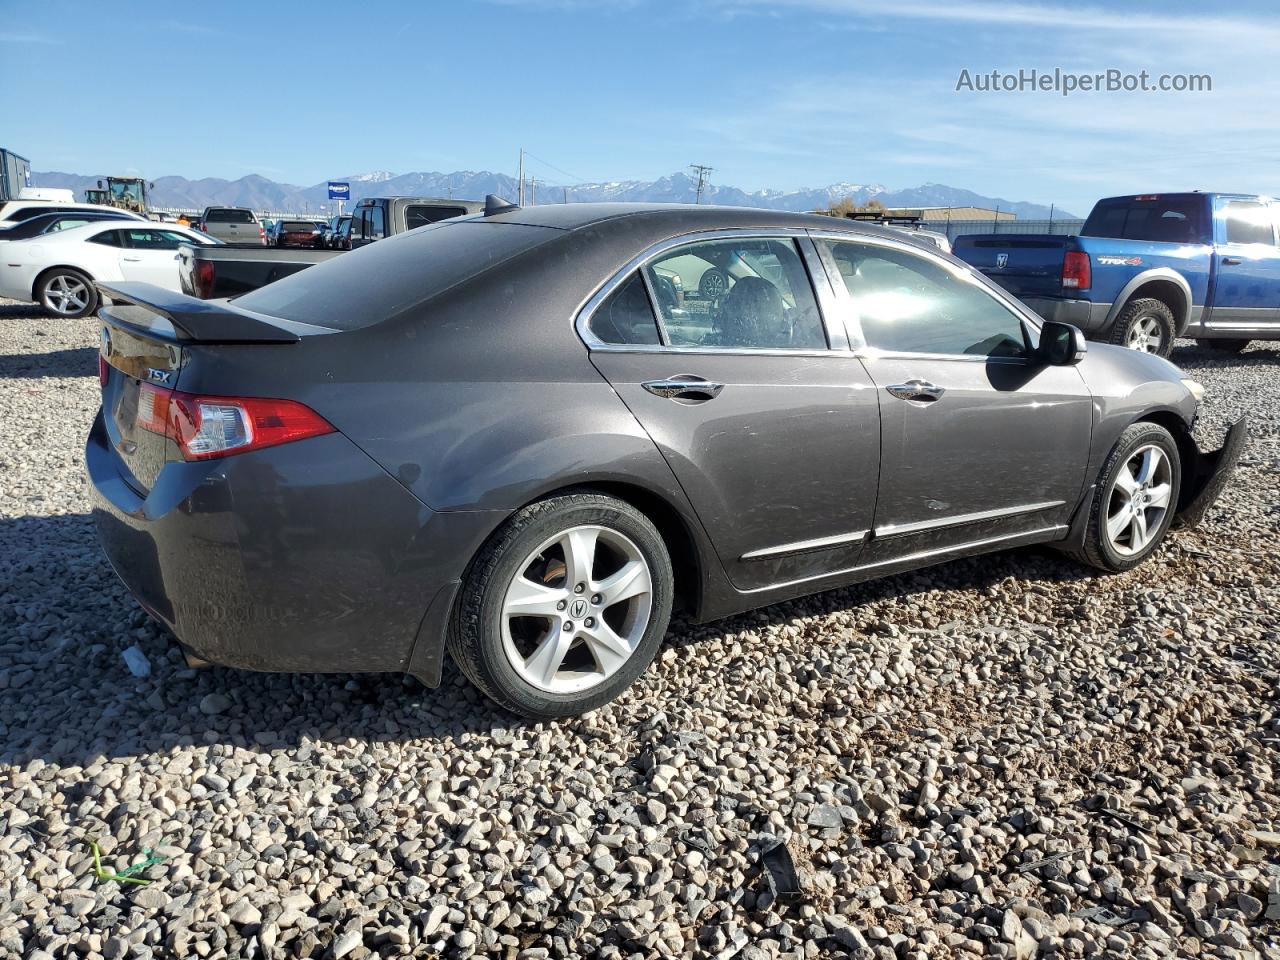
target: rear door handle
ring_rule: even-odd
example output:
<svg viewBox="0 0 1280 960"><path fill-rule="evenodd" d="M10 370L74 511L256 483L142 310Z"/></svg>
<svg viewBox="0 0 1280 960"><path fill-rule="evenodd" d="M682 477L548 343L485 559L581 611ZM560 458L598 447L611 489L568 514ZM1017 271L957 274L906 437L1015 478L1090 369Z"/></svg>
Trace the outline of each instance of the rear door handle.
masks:
<svg viewBox="0 0 1280 960"><path fill-rule="evenodd" d="M1220 262L1224 265L1238 265L1243 262L1241 258L1230 256L1223 256Z"/></svg>
<svg viewBox="0 0 1280 960"><path fill-rule="evenodd" d="M724 384L711 381L691 375L678 375L669 379L644 381L641 385L647 391L657 396L678 401L691 402L705 402L718 396L724 388Z"/></svg>
<svg viewBox="0 0 1280 960"><path fill-rule="evenodd" d="M886 390L892 395L903 400L921 405L930 404L940 399L945 392L945 389L928 381L920 379L913 379L901 384L887 386Z"/></svg>

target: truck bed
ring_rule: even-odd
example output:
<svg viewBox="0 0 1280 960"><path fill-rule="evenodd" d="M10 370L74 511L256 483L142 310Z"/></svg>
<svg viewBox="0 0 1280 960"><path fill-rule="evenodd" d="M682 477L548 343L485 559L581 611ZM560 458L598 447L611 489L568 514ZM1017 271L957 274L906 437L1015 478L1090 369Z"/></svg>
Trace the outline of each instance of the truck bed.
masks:
<svg viewBox="0 0 1280 960"><path fill-rule="evenodd" d="M337 250L318 250L299 248L277 248L243 244L230 244L201 246L185 244L179 247L179 272L182 289L185 294L203 299L214 299L238 296L343 253Z"/></svg>

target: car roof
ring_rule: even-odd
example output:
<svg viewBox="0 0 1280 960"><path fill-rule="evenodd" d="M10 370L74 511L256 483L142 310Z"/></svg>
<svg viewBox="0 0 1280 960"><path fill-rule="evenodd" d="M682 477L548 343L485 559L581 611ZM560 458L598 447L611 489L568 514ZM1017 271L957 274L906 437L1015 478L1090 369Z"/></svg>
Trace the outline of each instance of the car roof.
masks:
<svg viewBox="0 0 1280 960"><path fill-rule="evenodd" d="M647 231L672 235L718 229L757 228L780 228L822 230L899 239L902 232L875 224L818 214L783 211L749 207L663 203L573 203L543 205L509 209L487 217L474 218L487 221L547 227L570 231L585 228L601 228L613 224L621 226L627 222L643 221Z"/></svg>
<svg viewBox="0 0 1280 960"><path fill-rule="evenodd" d="M96 222L32 238L41 242L60 242L67 240L86 239L99 233L114 230L126 229L133 230L147 229L173 231L184 233L203 239L201 235L179 224L161 223L120 219L104 219Z"/></svg>
<svg viewBox="0 0 1280 960"><path fill-rule="evenodd" d="M0 214L7 218L14 212L30 208L46 209L48 213L71 212L113 212L130 219L144 219L141 215L116 207L106 205L75 201L27 200L13 200L5 202L0 210Z"/></svg>

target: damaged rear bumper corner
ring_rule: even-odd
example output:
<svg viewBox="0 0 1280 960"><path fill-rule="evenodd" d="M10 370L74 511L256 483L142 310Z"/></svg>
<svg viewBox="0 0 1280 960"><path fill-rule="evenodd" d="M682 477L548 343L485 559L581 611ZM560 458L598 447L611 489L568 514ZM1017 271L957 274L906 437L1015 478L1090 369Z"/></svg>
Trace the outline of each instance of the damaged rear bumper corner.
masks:
<svg viewBox="0 0 1280 960"><path fill-rule="evenodd" d="M1242 417L1229 428L1222 448L1211 452L1199 452L1194 463L1184 465L1183 483L1174 524L1180 527L1192 527L1199 523L1220 495L1237 463L1246 442L1249 430L1248 417Z"/></svg>

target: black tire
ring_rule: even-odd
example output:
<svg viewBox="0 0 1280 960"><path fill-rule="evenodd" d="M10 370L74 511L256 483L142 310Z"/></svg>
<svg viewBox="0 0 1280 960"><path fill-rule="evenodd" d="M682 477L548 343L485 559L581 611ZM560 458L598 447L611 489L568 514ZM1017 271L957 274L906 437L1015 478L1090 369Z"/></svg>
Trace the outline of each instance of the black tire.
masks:
<svg viewBox="0 0 1280 960"><path fill-rule="evenodd" d="M577 715L598 708L619 696L650 665L666 633L672 605L674 579L670 559L662 537L649 519L626 502L602 494L584 491L557 496L529 505L507 520L492 536L473 561L465 577L446 640L450 656L468 678L491 699L508 710L537 720ZM617 532L637 547L648 565L651 581L649 621L628 659L610 676L582 692L558 693L542 690L521 677L505 651L502 635L502 608L506 593L527 557L549 538L578 525L595 525Z"/></svg>
<svg viewBox="0 0 1280 960"><path fill-rule="evenodd" d="M1103 465L1091 502L1086 508L1089 512L1082 544L1068 552L1082 562L1106 571L1115 573L1127 571L1137 566L1159 547L1173 520L1180 494L1181 466L1177 443L1167 429L1155 423L1141 422L1130 426L1120 436ZM1168 459L1171 475L1169 505L1164 511L1154 535L1143 549L1133 554L1124 554L1114 548L1105 530L1114 487L1118 476L1138 450L1149 445L1159 446Z"/></svg>
<svg viewBox="0 0 1280 960"><path fill-rule="evenodd" d="M1198 339L1196 344L1217 351L1238 354L1244 351L1250 344L1251 340L1230 338L1232 339Z"/></svg>
<svg viewBox="0 0 1280 960"><path fill-rule="evenodd" d="M1150 298L1143 298L1127 303L1115 319L1110 334L1110 341L1115 344L1144 350L1165 358L1170 355L1176 334L1174 317L1170 308L1162 301ZM1157 328L1160 341L1149 348L1141 348L1130 344L1141 325Z"/></svg>
<svg viewBox="0 0 1280 960"><path fill-rule="evenodd" d="M92 279L81 271L67 267L59 267L48 271L37 280L35 292L36 299L45 310L59 318L74 319L92 315L100 305L99 293ZM67 293L71 290L84 290L82 306L71 306L75 302Z"/></svg>

